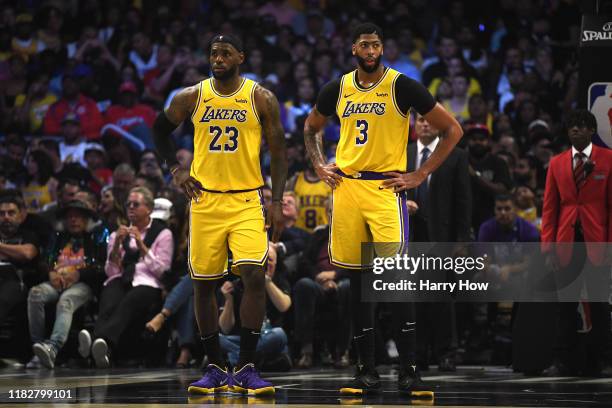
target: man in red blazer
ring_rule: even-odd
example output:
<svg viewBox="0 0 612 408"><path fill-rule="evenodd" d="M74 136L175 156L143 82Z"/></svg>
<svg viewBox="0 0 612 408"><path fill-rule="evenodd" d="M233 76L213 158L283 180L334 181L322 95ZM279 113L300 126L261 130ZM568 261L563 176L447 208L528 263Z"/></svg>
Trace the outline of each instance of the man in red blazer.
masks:
<svg viewBox="0 0 612 408"><path fill-rule="evenodd" d="M591 138L597 128L595 117L588 110L577 110L569 114L567 121L568 136L572 147L551 159L547 175L542 218L542 239L544 251L552 250L552 243L568 242L555 249L560 267L557 271L568 271L573 268L576 275L585 263L598 267L604 263L605 253L602 244L590 245L588 243L612 242L612 150L592 145ZM557 340L554 348L555 354L555 363L544 373L552 375L564 375L577 370L586 375L598 375L602 372L600 364L610 323L607 303L590 303L585 307L590 313L592 328L589 334L590 354L585 362L575 361L572 354L577 338L577 303L559 303L559 322ZM602 278L605 278L606 271L602 269Z"/></svg>

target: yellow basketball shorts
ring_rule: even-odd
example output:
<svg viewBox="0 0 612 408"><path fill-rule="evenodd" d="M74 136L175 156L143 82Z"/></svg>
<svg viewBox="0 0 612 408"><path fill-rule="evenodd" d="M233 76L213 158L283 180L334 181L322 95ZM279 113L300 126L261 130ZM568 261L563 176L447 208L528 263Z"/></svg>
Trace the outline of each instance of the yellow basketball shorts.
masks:
<svg viewBox="0 0 612 408"><path fill-rule="evenodd" d="M268 240L265 228L265 217L260 190L235 193L223 193L203 192L198 201L192 200L190 210L190 226L188 248L188 265L192 279L205 280L218 279L228 274L228 250L232 255L232 272L238 274L238 266L248 264L263 266L267 260L268 252Z"/></svg>
<svg viewBox="0 0 612 408"><path fill-rule="evenodd" d="M350 269L358 269L372 267L373 252L362 254L362 243L375 243L369 248L374 250L377 256L394 256L403 251L409 235L408 211L404 194L398 194L389 189L381 188L383 180L366 180L343 177L342 181L332 192L333 203L330 224L329 255L331 263L337 266Z"/></svg>

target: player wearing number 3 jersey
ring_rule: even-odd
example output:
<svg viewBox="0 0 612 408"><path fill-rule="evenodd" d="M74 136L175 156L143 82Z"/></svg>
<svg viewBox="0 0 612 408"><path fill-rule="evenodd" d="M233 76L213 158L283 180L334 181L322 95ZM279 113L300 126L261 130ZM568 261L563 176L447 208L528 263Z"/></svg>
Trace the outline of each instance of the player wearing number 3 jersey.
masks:
<svg viewBox="0 0 612 408"><path fill-rule="evenodd" d="M211 393L228 390L253 394L274 394L273 386L260 378L254 366L256 348L265 312L265 285L264 266L268 254L267 227L273 226L272 240L277 241L283 227L281 200L286 179L287 165L283 128L280 122L278 101L270 91L239 75L239 65L245 60L241 40L230 35L218 35L211 40L210 61L213 77L183 90L176 95L167 109L157 117L154 127L154 138L158 151L170 165L174 180L191 200L188 264L194 283L195 312L203 343L210 362L202 378L189 386L189 393ZM215 291L218 281L228 273L228 251L231 251L231 272L240 274L244 289L240 310L241 322L239 362L232 373L228 372L220 348L218 330L218 311ZM190 169L181 168L178 164L170 133L182 121L190 118L194 126L194 158ZM259 161L262 136L266 138L271 157L271 171L273 199L266 221L261 192L263 181Z"/></svg>
<svg viewBox="0 0 612 408"><path fill-rule="evenodd" d="M333 188L329 248L331 262L339 267L358 270L351 274L351 294L355 341L359 359L359 369L353 381L340 389L342 394L362 394L380 390L380 381L374 366L374 318L372 304L361 302L361 271L371 266L373 253L362 254L361 242L374 242L377 256L394 256L408 239L408 211L403 191L417 187L421 182L427 182L428 175L440 165L461 137L462 131L456 120L438 104L423 86L394 70L380 64L383 51L383 36L381 28L367 22L356 27L353 33L352 52L358 63L357 69L326 85L322 88L315 107L307 118L304 133L306 147L314 168L320 178ZM399 305L396 312L400 360L399 391L414 396L432 396L431 392L422 386L414 361L416 325L412 308L407 305ZM445 135L435 151L416 172L406 173L410 110L414 108ZM335 115L340 119L340 139L337 147L335 164L326 164L323 153L322 136L327 117Z"/></svg>

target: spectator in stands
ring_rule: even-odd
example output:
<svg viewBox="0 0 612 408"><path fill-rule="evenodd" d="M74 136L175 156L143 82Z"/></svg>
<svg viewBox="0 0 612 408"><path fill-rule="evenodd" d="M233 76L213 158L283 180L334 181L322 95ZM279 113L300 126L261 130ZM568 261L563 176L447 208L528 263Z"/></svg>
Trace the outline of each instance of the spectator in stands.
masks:
<svg viewBox="0 0 612 408"><path fill-rule="evenodd" d="M140 103L136 85L132 82L123 82L119 88L119 95L118 104L110 106L105 115L105 122L116 125L138 137L146 146L152 147L151 130L155 117L155 112L150 106Z"/></svg>
<svg viewBox="0 0 612 408"><path fill-rule="evenodd" d="M384 54L383 63L384 65L396 70L405 75L417 81L421 81L421 73L417 67L407 56L402 54L395 38L386 38L384 42Z"/></svg>
<svg viewBox="0 0 612 408"><path fill-rule="evenodd" d="M306 160L306 170L298 172L288 181L285 189L295 193L298 204L298 217L296 222L296 226L310 233L312 233L316 227L328 224L328 214L326 206L329 197L331 193L331 189L328 184L321 180L316 173L313 168L310 160Z"/></svg>
<svg viewBox="0 0 612 408"><path fill-rule="evenodd" d="M155 198L163 186L163 182L159 178L150 176L145 174L139 173L136 177L134 182L134 186L143 187L147 188L153 194Z"/></svg>
<svg viewBox="0 0 612 408"><path fill-rule="evenodd" d="M113 193L115 200L119 203L125 203L129 191L133 186L135 179L136 174L133 168L128 164L123 163L117 166L113 173Z"/></svg>
<svg viewBox="0 0 612 408"><path fill-rule="evenodd" d="M499 111L506 112L512 107L512 102L518 103L517 99L522 88L525 76L525 70L521 67L508 67L507 81L508 85L504 87L504 91L499 93L500 94L498 105Z"/></svg>
<svg viewBox="0 0 612 408"><path fill-rule="evenodd" d="M58 215L63 220L63 229L57 232L46 255L49 270L48 281L33 287L28 294L28 320L35 357L28 363L28 368L36 368L40 364L47 368L53 368L58 353L66 343L74 314L80 307L92 299L96 290L102 283L104 276L103 266L106 258L106 243L100 235L94 235L91 230L95 213L86 203L74 199L62 207ZM56 304L56 315L51 336L46 339L45 308L50 304Z"/></svg>
<svg viewBox="0 0 612 408"><path fill-rule="evenodd" d="M103 122L102 116L94 100L80 93L76 69L75 72L65 72L62 83L62 98L51 106L47 112L44 119L44 133L47 135L60 135L62 131L62 124L68 113L76 114L81 124L81 128L82 134L89 140L100 138L100 132Z"/></svg>
<svg viewBox="0 0 612 408"><path fill-rule="evenodd" d="M4 190L0 194L0 323L4 322L7 316L15 314L18 308L25 306L25 302L29 283L35 280L35 266L34 262L39 253L39 241L36 235L30 231L21 227L27 213L24 201L20 194L15 190Z"/></svg>
<svg viewBox="0 0 612 408"><path fill-rule="evenodd" d="M100 192L101 188L112 183L112 172L107 165L107 156L106 151L103 146L97 143L88 143L85 149L84 159L91 174L93 179L89 186L96 192Z"/></svg>
<svg viewBox="0 0 612 408"><path fill-rule="evenodd" d="M51 3L43 6L40 15L41 27L39 27L37 33L39 40L45 44L46 49L50 49L56 52L61 52L63 47L60 33L64 22L62 11L56 6Z"/></svg>
<svg viewBox="0 0 612 408"><path fill-rule="evenodd" d="M445 78L448 74L448 64L451 58L458 55L458 46L455 38L443 35L440 35L436 40L436 52L437 58L432 60L428 66L428 61L424 62L422 77L423 84L428 87L434 78Z"/></svg>
<svg viewBox="0 0 612 408"><path fill-rule="evenodd" d="M157 45L153 45L148 35L143 32L137 32L132 38L132 50L129 54L129 61L135 66L139 78L143 79L146 73L157 67L157 59L158 49Z"/></svg>
<svg viewBox="0 0 612 408"><path fill-rule="evenodd" d="M298 215L298 208L297 199L295 193L290 191L286 191L283 196L283 216L285 223L285 227L281 235L279 242L273 244L279 256L286 258L293 255L296 255L303 250L310 235L304 230L295 226Z"/></svg>
<svg viewBox="0 0 612 408"><path fill-rule="evenodd" d="M4 163L7 178L13 185L22 185L25 180L25 177L27 173L23 164L28 145L22 137L16 134L8 134L5 139L5 146L6 152L4 157L2 158Z"/></svg>
<svg viewBox="0 0 612 408"><path fill-rule="evenodd" d="M111 351L119 347L122 334L131 326L143 327L153 313L161 307L161 284L160 279L163 273L170 268L173 251L173 238L171 232L163 222L150 217L154 207L154 199L150 191L144 188L137 187L130 190L126 204L130 226L121 225L111 236L108 245L108 256L105 267L107 277L100 299L100 310L94 331L94 342L88 331L82 330L79 334L79 351L83 357L89 357L90 351L97 368L108 368L111 363Z"/></svg>
<svg viewBox="0 0 612 408"><path fill-rule="evenodd" d="M266 301L266 316L262 325L260 338L257 345L258 361L258 367L272 367L277 370L288 370L291 366L291 361L288 354L288 343L287 336L282 327L283 315L291 306L290 287L281 263L277 263L277 254L274 246L270 245L265 279ZM227 353L229 362L233 367L238 363L240 344L240 303L243 292L243 286L241 281L237 279L232 281L225 281L220 290L224 298L224 306L219 317L220 339L220 345L223 352Z"/></svg>
<svg viewBox="0 0 612 408"><path fill-rule="evenodd" d="M537 180L537 173L536 169L533 164L534 159L530 157L522 157L519 158L513 171L513 179L517 185L523 185L527 186L532 190L536 189L538 185Z"/></svg>
<svg viewBox="0 0 612 408"><path fill-rule="evenodd" d="M183 368L188 367L192 356L192 350L196 342L195 319L193 297L193 286L190 273L188 271L186 259L189 229L188 223L179 221L172 201L165 198L155 198L155 210L152 216L166 221L169 227L176 226L175 230L179 238L175 246L175 257L173 261L172 272L178 276L183 275L178 282L167 295L162 310L145 325L148 330L154 333L159 332L169 318L173 318L172 323L178 334L179 355L175 363L176 368ZM168 286L164 281L164 285L167 290ZM174 222L173 217L179 222Z"/></svg>
<svg viewBox="0 0 612 408"><path fill-rule="evenodd" d="M481 224L478 234L478 242L537 242L541 239L537 228L527 221L517 215L516 207L512 196L501 194L495 197L494 211L495 215Z"/></svg>
<svg viewBox="0 0 612 408"><path fill-rule="evenodd" d="M466 61L459 55L450 58L448 64L446 77L440 77L434 78L428 88L430 92L434 95L436 94L441 83L446 79L452 81L453 78L458 75L465 75L468 81L467 95L470 97L474 95L482 93L482 89L478 80L474 77L468 74L469 70Z"/></svg>
<svg viewBox="0 0 612 408"><path fill-rule="evenodd" d="M88 144L83 140L81 130L81 122L77 114L70 112L62 119L62 133L64 140L59 144L60 158L63 164L72 163L77 163L84 167L87 167L87 163L85 160L85 152L88 146Z"/></svg>
<svg viewBox="0 0 612 408"><path fill-rule="evenodd" d="M27 173L26 184L21 188L26 206L29 212L38 212L46 205L56 201L58 182L53 176L53 164L50 157L43 150L32 150L26 157L26 163Z"/></svg>
<svg viewBox="0 0 612 408"><path fill-rule="evenodd" d="M322 341L333 342L335 347L335 367L340 368L348 367L350 363L348 352L351 336L351 324L348 318L350 306L350 283L346 270L339 270L330 263L328 251L329 231L329 224L316 228L308 241L300 260L299 279L293 288L295 335L301 345L300 356L296 366L300 368L310 368L314 362L314 349L315 333L320 334ZM323 317L328 325L326 332L321 329L315 331L316 322Z"/></svg>
<svg viewBox="0 0 612 408"><path fill-rule="evenodd" d="M474 231L478 231L481 223L492 216L494 197L500 194L508 194L512 187L512 182L508 168L505 162L498 157L490 154L490 135L486 126L482 125L469 125L466 130L464 136L467 140L469 156L469 171L472 185L473 203L473 214L472 219Z"/></svg>
<svg viewBox="0 0 612 408"><path fill-rule="evenodd" d="M159 185L158 190L163 186L165 182L163 172L161 167L162 163L156 151L151 149L147 149L142 152L140 159L139 169L138 173L149 177L158 180Z"/></svg>
<svg viewBox="0 0 612 408"><path fill-rule="evenodd" d="M451 78L452 96L449 101L444 101L443 105L449 112L453 114L460 123L464 123L469 119L468 102L468 96L467 92L468 88L468 79L464 74L459 74Z"/></svg>
<svg viewBox="0 0 612 408"><path fill-rule="evenodd" d="M44 218L54 227L58 218L57 215L60 208L70 201L75 199L76 193L81 190L79 181L72 179L66 179L60 181L58 188L57 199L56 201L46 205L42 209L40 215Z"/></svg>
<svg viewBox="0 0 612 408"><path fill-rule="evenodd" d="M186 87L192 86L196 84L205 78L197 67L192 66L186 68L181 82L181 86L169 92L164 104L164 108L167 108L175 95L179 92Z"/></svg>
<svg viewBox="0 0 612 408"><path fill-rule="evenodd" d="M60 157L59 147L59 143L54 139L45 137L39 140L33 140L31 144L31 148L38 148L45 152L51 159L53 166L53 171L56 176L61 172L63 168L63 164Z"/></svg>
<svg viewBox="0 0 612 408"><path fill-rule="evenodd" d="M483 73L486 69L488 65L488 59L486 51L480 47L476 37L476 29L465 23L458 30L457 38L461 51L461 53L466 62L468 63L480 73Z"/></svg>
<svg viewBox="0 0 612 408"><path fill-rule="evenodd" d="M27 13L22 13L17 16L15 20L15 34L11 42L11 47L14 53L27 61L45 49L45 44L34 35L33 18L31 14Z"/></svg>
<svg viewBox="0 0 612 408"><path fill-rule="evenodd" d="M117 229L118 225L118 221L123 216L123 212L119 203L117 203L113 194L113 188L111 185L107 185L102 188L100 203L97 209L98 210L98 214L103 223L109 230L113 231Z"/></svg>
<svg viewBox="0 0 612 408"><path fill-rule="evenodd" d="M493 115L489 111L487 104L487 102L481 94L475 94L470 96L468 101L468 105L469 121L472 123L478 123L486 125L490 133L493 134Z"/></svg>
<svg viewBox="0 0 612 408"><path fill-rule="evenodd" d="M52 104L57 101L57 97L49 91L49 75L45 73L41 73L35 78L29 87L27 93L19 94L15 100L16 114L16 120L20 128L25 130L30 133L39 134L42 130L43 121L46 113Z"/></svg>
<svg viewBox="0 0 612 408"><path fill-rule="evenodd" d="M13 55L8 59L9 67L9 78L0 82L0 106L4 113L0 121L4 126L18 124L16 113L20 110L16 104L18 97L26 92L28 83L27 78L27 68L26 63L23 58L17 55Z"/></svg>
<svg viewBox="0 0 612 408"><path fill-rule="evenodd" d="M315 93L313 80L309 77L298 80L297 93L295 98L285 103L286 115L284 126L287 131L291 132L295 131L297 127L296 122L299 117L308 115L315 101Z"/></svg>
<svg viewBox="0 0 612 408"><path fill-rule="evenodd" d="M528 185L519 185L515 190L513 196L516 207L516 215L529 222L539 230L541 229L541 218L538 213L535 199L536 199L534 191Z"/></svg>

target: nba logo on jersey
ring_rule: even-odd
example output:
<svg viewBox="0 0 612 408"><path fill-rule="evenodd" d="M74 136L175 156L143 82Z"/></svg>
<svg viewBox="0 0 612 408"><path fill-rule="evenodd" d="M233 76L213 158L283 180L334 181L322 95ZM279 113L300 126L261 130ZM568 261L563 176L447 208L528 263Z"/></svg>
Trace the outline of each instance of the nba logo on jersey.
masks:
<svg viewBox="0 0 612 408"><path fill-rule="evenodd" d="M612 83L599 82L591 84L588 90L588 109L595 117L597 121L597 134L601 140L607 147L612 148Z"/></svg>

